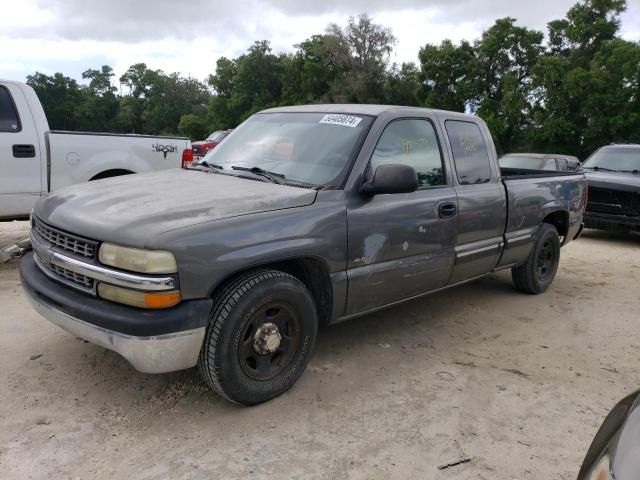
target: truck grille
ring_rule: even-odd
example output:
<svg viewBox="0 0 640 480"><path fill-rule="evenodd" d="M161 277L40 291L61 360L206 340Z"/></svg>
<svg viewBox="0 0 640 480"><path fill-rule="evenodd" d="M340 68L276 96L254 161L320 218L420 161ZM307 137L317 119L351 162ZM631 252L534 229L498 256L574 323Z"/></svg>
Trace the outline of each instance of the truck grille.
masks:
<svg viewBox="0 0 640 480"><path fill-rule="evenodd" d="M589 187L589 193L587 211L632 216L640 216L640 194L633 192L607 189L596 187Z"/></svg>
<svg viewBox="0 0 640 480"><path fill-rule="evenodd" d="M69 234L51 227L42 222L38 219L34 217L33 222L33 229L44 239L53 245L61 249L81 256L87 258L95 258L97 243L86 239Z"/></svg>
<svg viewBox="0 0 640 480"><path fill-rule="evenodd" d="M66 269L57 265L52 265L52 264L45 267L57 276L66 281L65 283L72 282L72 283L89 290L93 290L94 284L94 280L91 278L86 276Z"/></svg>

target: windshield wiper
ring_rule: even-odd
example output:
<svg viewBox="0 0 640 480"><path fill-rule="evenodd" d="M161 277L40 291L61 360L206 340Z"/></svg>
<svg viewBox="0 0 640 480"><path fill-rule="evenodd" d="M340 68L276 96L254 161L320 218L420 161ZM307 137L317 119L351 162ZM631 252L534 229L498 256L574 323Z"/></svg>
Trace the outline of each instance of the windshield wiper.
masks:
<svg viewBox="0 0 640 480"><path fill-rule="evenodd" d="M231 169L239 171L244 171L252 173L267 179L274 183L279 184L283 184L285 179L285 175L279 173L271 172L265 170L257 166L251 167L235 166L231 166Z"/></svg>
<svg viewBox="0 0 640 480"><path fill-rule="evenodd" d="M584 167L582 168L596 171L617 172L617 170L611 169L604 167L595 166L593 167Z"/></svg>
<svg viewBox="0 0 640 480"><path fill-rule="evenodd" d="M211 168L215 169L220 170L224 169L224 167L220 165L216 164L209 163L208 161L204 160L203 160L199 162L195 165L202 165Z"/></svg>

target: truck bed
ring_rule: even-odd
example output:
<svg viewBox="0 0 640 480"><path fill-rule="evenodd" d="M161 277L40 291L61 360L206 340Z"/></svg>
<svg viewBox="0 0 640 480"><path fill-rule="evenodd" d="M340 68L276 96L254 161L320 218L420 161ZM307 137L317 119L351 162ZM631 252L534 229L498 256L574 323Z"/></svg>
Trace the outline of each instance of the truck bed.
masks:
<svg viewBox="0 0 640 480"><path fill-rule="evenodd" d="M505 248L498 267L502 268L513 265L528 255L535 239L535 233L546 218L554 217L552 223L562 226L557 230L564 244L572 240L582 231L582 215L586 200L586 182L584 173L502 168L501 173L507 200L507 219L505 227Z"/></svg>
<svg viewBox="0 0 640 480"><path fill-rule="evenodd" d="M105 172L139 173L180 167L184 150L190 147L190 141L183 137L169 137L145 135L62 131L54 130L45 134L50 154L47 165L49 192L63 187L93 179L97 176L105 176Z"/></svg>

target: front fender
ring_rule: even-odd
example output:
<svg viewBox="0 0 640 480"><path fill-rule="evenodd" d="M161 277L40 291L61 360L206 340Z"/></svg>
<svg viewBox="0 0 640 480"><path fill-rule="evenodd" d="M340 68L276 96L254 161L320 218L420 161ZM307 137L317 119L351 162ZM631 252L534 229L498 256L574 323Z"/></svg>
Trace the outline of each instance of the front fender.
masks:
<svg viewBox="0 0 640 480"><path fill-rule="evenodd" d="M229 277L253 267L295 258L311 258L319 260L325 265L330 276L346 270L347 241L346 210L344 202L322 201L319 194L317 202L312 205L223 219L177 229L150 240L146 248L166 249L173 252L177 260L183 299L209 297L216 288Z"/></svg>

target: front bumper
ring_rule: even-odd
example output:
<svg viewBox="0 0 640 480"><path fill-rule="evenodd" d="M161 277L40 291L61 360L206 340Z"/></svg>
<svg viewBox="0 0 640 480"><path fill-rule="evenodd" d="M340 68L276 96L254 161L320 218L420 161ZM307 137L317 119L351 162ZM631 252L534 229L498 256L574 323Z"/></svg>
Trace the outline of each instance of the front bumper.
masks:
<svg viewBox="0 0 640 480"><path fill-rule="evenodd" d="M587 210L584 215L585 227L604 230L620 231L633 230L640 230L640 217L635 217L597 212L589 211Z"/></svg>
<svg viewBox="0 0 640 480"><path fill-rule="evenodd" d="M48 320L74 335L116 352L129 361L135 369L145 373L161 373L190 368L196 365L204 337L206 325L211 306L211 299L185 301L173 308L164 310L146 310L129 307L89 296L50 279L35 264L34 255L31 251L23 257L20 264L20 273L24 292L35 310Z"/></svg>

